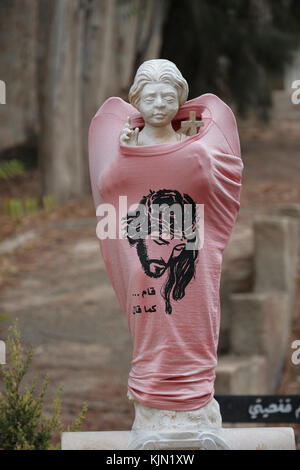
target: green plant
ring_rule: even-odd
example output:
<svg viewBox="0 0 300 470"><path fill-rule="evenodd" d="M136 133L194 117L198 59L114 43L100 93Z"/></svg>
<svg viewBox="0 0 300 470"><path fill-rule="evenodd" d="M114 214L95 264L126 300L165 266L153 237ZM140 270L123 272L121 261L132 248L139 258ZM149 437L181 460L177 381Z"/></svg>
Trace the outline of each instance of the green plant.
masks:
<svg viewBox="0 0 300 470"><path fill-rule="evenodd" d="M10 334L7 339L6 343L7 347L7 365L1 365L0 370L4 380L5 394L0 393L0 449L5 450L51 450L60 448L60 444L54 446L53 441L64 431L60 416L61 414L61 398L62 388L60 388L53 401L52 408L52 416L45 415L43 411L43 404L49 381L47 376L44 378L40 393L36 397L37 377L33 379L31 385L26 384L21 391L21 383L30 365L34 351L31 346L27 352L26 352L22 344L18 327L18 320L16 319L14 325L9 327ZM85 417L88 405L84 404L82 409L74 422L64 430L73 432L79 430Z"/></svg>
<svg viewBox="0 0 300 470"><path fill-rule="evenodd" d="M27 198L24 200L24 204L27 215L28 214L34 215L38 213L39 209L38 199L36 198Z"/></svg>
<svg viewBox="0 0 300 470"><path fill-rule="evenodd" d="M21 219L24 215L24 210L22 202L20 199L12 198L10 199L5 199L4 204L4 209L5 213L14 219L18 219L17 220Z"/></svg>
<svg viewBox="0 0 300 470"><path fill-rule="evenodd" d="M27 198L23 199L13 198L6 198L3 202L4 213L17 221L21 219L27 215L34 215L38 214L40 210L38 198ZM42 205L46 212L50 212L54 210L58 207L58 203L53 195L47 195L42 197Z"/></svg>
<svg viewBox="0 0 300 470"><path fill-rule="evenodd" d="M57 208L58 206L58 204L54 196L55 195L45 195L47 196L43 196L43 205L46 212L49 212Z"/></svg>
<svg viewBox="0 0 300 470"><path fill-rule="evenodd" d="M9 315L5 314L1 314L0 312L0 322L3 321L8 321L9 319Z"/></svg>
<svg viewBox="0 0 300 470"><path fill-rule="evenodd" d="M0 163L0 179L8 179L13 178L16 176L23 175L25 170L24 171L24 166L22 162L21 161L16 159L13 159L8 161L4 161Z"/></svg>

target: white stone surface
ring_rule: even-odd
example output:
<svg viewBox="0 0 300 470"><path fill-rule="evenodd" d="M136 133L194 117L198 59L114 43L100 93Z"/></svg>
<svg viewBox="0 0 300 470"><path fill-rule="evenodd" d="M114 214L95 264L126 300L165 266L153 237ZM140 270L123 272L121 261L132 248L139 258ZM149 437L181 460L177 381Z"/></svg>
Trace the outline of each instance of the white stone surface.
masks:
<svg viewBox="0 0 300 470"><path fill-rule="evenodd" d="M128 389L127 396L131 401L132 399L135 409L135 418L132 427L132 434L143 432L169 432L170 430L175 431L193 431L197 432L203 428L208 429L208 428L219 429L222 427L222 419L219 404L214 398L205 405L195 410L187 411L180 411L159 409L151 406L148 406L134 399L134 397Z"/></svg>
<svg viewBox="0 0 300 470"><path fill-rule="evenodd" d="M223 428L220 430L214 430L213 433L223 441L232 450L295 450L295 440L293 428L281 427L257 428ZM61 446L62 450L128 450L128 445L131 439L131 431L103 431L101 432L78 432L72 433L68 432L62 433L62 441ZM185 448L183 439L180 444L175 447L171 447L172 443L166 448L179 449ZM196 449L194 443L189 443L188 449ZM152 435L148 434L148 443ZM159 446L153 446L152 449L159 448ZM211 433L211 430L206 430L207 433ZM173 433L173 437L176 438L176 433ZM164 437L161 432L160 438ZM168 437L170 440L170 432ZM189 437L187 432L186 437Z"/></svg>
<svg viewBox="0 0 300 470"><path fill-rule="evenodd" d="M151 59L141 64L137 71L128 96L129 102L140 112L144 122L144 126L141 132L138 127L132 129L129 115L120 135L120 144L133 146L142 145L154 145L164 143L173 143L187 138L187 136L197 132L197 125L195 119L191 122L185 122L185 129L178 132L174 130L171 123L178 110L186 101L189 89L188 85L181 73L174 63L165 59ZM202 122L198 122L199 128Z"/></svg>

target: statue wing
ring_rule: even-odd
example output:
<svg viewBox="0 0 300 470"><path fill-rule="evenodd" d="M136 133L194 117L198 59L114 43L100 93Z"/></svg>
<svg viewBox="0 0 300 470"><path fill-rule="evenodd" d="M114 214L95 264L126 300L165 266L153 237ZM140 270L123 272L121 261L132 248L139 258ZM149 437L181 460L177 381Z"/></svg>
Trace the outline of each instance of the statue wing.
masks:
<svg viewBox="0 0 300 470"><path fill-rule="evenodd" d="M211 171L210 175L211 183L211 187L210 210L213 216L213 223L215 230L216 237L223 248L227 245L230 236L237 216L240 205L240 194L242 183L242 173L244 167L241 156L240 143L237 125L234 114L228 105L215 95L211 94L206 94L194 99L209 109L212 120L211 127L205 137L205 143L208 150L211 165Z"/></svg>
<svg viewBox="0 0 300 470"><path fill-rule="evenodd" d="M212 118L215 128L219 129L225 140L221 150L226 153L241 157L240 143L236 119L232 110L228 105L217 96L211 93L207 93L200 96L187 102L184 107L188 104L191 109L193 104L202 107L204 111L203 116L206 116L206 110L209 111L208 115Z"/></svg>
<svg viewBox="0 0 300 470"><path fill-rule="evenodd" d="M117 158L119 150L119 139L121 131L125 123L127 116L137 115L137 111L133 106L118 97L111 97L104 102L92 119L90 124L88 136L88 144L89 166L91 185L95 208L101 203L101 196L99 192L99 183L106 171L111 165L113 161Z"/></svg>

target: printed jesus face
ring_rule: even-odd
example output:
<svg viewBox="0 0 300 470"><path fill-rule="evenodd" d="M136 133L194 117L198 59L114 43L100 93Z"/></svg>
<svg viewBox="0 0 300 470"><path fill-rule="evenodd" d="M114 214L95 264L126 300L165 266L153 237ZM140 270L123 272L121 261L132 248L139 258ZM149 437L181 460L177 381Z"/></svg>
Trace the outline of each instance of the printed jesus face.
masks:
<svg viewBox="0 0 300 470"><path fill-rule="evenodd" d="M135 247L142 267L146 275L152 278L165 278L160 292L165 301L165 313L172 314L171 296L174 301L180 301L185 295L185 290L195 274L195 267L198 255L197 243L198 237L197 215L196 204L188 194L181 195L177 190L162 189L155 192L151 190L149 194L141 199L140 204L143 212L142 223L138 220L141 214L129 214L124 218L127 226L127 238L131 246ZM187 205L192 208L191 224L186 228L183 221L178 222L176 214L169 218L169 209L175 205L181 206L181 212L184 213L184 206ZM164 207L166 212L162 211L162 217L157 216L154 207ZM158 231L152 231L152 222L158 222ZM187 242L195 243L191 249L187 249ZM134 231L139 233L139 237L132 236Z"/></svg>
<svg viewBox="0 0 300 470"><path fill-rule="evenodd" d="M156 127L162 127L168 125L176 115L179 108L177 89L167 83L161 82L153 82L145 85L141 91L139 105L139 110L146 124Z"/></svg>
<svg viewBox="0 0 300 470"><path fill-rule="evenodd" d="M161 277L165 272L176 260L186 246L186 241L182 236L181 240L171 237L167 238L159 235L159 232L153 232L145 239L141 239L137 247L137 251L145 272L150 277L155 277L153 278Z"/></svg>

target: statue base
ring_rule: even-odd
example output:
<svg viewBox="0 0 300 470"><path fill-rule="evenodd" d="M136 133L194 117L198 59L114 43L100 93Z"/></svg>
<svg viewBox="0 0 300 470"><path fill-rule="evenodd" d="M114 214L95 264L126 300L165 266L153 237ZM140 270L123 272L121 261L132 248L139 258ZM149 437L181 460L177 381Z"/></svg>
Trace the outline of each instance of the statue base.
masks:
<svg viewBox="0 0 300 470"><path fill-rule="evenodd" d="M222 440L232 450L295 450L295 440L293 428L285 427L277 427L263 428L258 427L256 428L223 428L220 430L215 430L214 434ZM128 450L129 443L132 442L132 438L131 431L103 431L101 432L66 432L62 433L62 441L61 446L62 450ZM139 449L164 450L184 449L189 450L218 448L218 440L215 446L210 439L211 436L205 430L202 441L201 446L197 446L194 441L188 441L181 436L180 441L176 440L178 433L169 433L168 438L173 434L173 442L168 442L162 441L156 442L153 435L148 435L148 440L145 440ZM165 437L157 432L156 437L160 438ZM161 445L165 446L162 449Z"/></svg>
<svg viewBox="0 0 300 470"><path fill-rule="evenodd" d="M177 411L160 409L146 405L134 398L130 391L128 391L127 396L129 400L133 402L135 409L135 418L132 427L132 431L136 432L147 431L193 431L197 431L204 428L209 428L218 429L222 428L222 419L218 402L213 398L204 406L198 409L189 411Z"/></svg>
<svg viewBox="0 0 300 470"><path fill-rule="evenodd" d="M135 410L135 417L131 431L74 432L62 432L62 450L200 450L296 450L294 431L292 427L265 427L223 428L219 404L214 398L206 405L196 410L188 411L175 411L159 409L147 406L138 401L128 392L127 397L134 402Z"/></svg>
<svg viewBox="0 0 300 470"><path fill-rule="evenodd" d="M218 402L213 398L204 406L198 409L187 411L166 410L148 406L136 400L128 389L127 397L132 400L135 408L135 418L132 426L130 443L128 445L128 449L137 449L148 448L155 442L159 445L167 446L176 445L184 441L186 445L200 445L200 440L204 446L215 447L228 449L225 442L214 432L222 429L222 419Z"/></svg>

